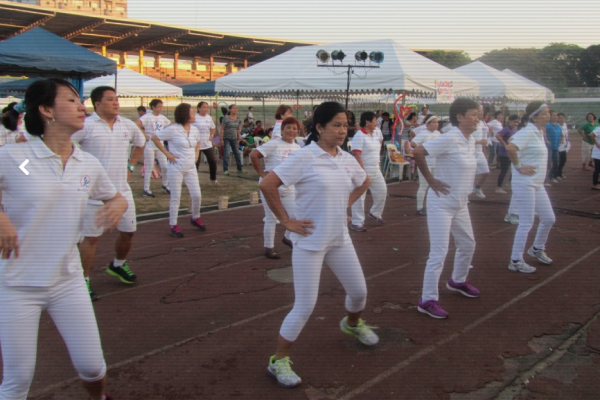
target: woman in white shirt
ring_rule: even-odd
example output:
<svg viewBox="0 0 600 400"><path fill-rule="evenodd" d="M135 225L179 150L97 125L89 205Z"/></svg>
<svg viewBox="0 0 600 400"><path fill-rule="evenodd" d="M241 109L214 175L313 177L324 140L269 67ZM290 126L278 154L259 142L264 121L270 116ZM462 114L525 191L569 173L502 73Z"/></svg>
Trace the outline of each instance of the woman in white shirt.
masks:
<svg viewBox="0 0 600 400"><path fill-rule="evenodd" d="M563 168L566 163L567 159L567 154L571 147L569 136L569 131L568 127L566 123L566 117L564 113L558 113L558 122L561 127L562 132L562 136L561 141L559 147L559 160L558 179L561 180L567 178L563 173Z"/></svg>
<svg viewBox="0 0 600 400"><path fill-rule="evenodd" d="M273 128L273 132L271 138L274 139L281 137L281 128L283 120L293 116L293 112L291 107L287 105L281 105L277 108L275 116L276 122Z"/></svg>
<svg viewBox="0 0 600 400"><path fill-rule="evenodd" d="M555 221L555 216L544 185L547 167L547 148L544 138L543 129L548 123L550 119L549 105L539 102L532 102L525 108L529 121L527 125L512 136L506 150L512 164L512 186L513 196L519 218L519 223L514 239L509 270L516 272L531 273L535 272L536 268L529 265L522 259L529 232L533 226L535 214L539 217L539 224L533 246L528 249L527 254L538 259L541 263L549 265L553 261L545 254L545 245L551 228Z"/></svg>
<svg viewBox="0 0 600 400"><path fill-rule="evenodd" d="M177 222L183 181L186 185L192 201L191 213L192 215L191 224L202 231L207 230L200 217L201 193L197 171L195 165L198 158L201 144L199 131L193 124L195 117L194 111L190 104L182 103L176 107L174 114L175 118L175 124L155 134L152 139L156 146L164 153L168 160L168 176L170 184L171 193L169 213L169 221L172 236L179 238L184 236ZM160 141L168 141L170 150L166 150Z"/></svg>
<svg viewBox="0 0 600 400"><path fill-rule="evenodd" d="M216 126L210 114L208 114L209 110L208 102L202 101L197 104L197 113L195 117L195 122L193 123L200 132L200 139L201 145L200 150L206 158L209 168L210 180L215 185L219 185L216 177L217 169L217 165L213 148L213 139L215 135ZM199 169L200 157L196 163L196 167Z"/></svg>
<svg viewBox="0 0 600 400"><path fill-rule="evenodd" d="M25 121L32 139L26 143L7 145L0 149L0 190L4 192L4 212L0 212L0 319L0 330L3 364L3 379L0 388L0 399L26 399L34 374L39 322L42 311L46 310L54 322L66 345L73 363L91 399L98 400L107 398L104 393L106 369L96 320L83 275L77 244L88 199L105 201L97 215L97 223L108 229L116 227L127 207L127 202L116 190L99 161L72 144L70 137L84 126L85 109L75 88L65 80L49 79L31 83L25 94ZM17 170L24 160L31 160L27 165L28 176Z"/></svg>
<svg viewBox="0 0 600 400"><path fill-rule="evenodd" d="M286 160L291 153L301 149L301 147L294 141L301 129L299 121L292 117L290 117L282 121L282 138L271 140L265 144L253 150L250 155L251 162L254 168L260 177L259 183L271 171ZM276 217L270 209L261 191L261 199L265 210L264 227L264 244L266 257L272 259L279 259L280 255L274 250L274 239L276 226L279 222ZM295 191L293 186L288 187L283 185L279 187L279 195L282 203L288 215L292 219L295 214ZM284 237L282 240L283 244L293 247L290 237L290 231L286 230ZM265 169L263 170L260 159L264 157Z"/></svg>
<svg viewBox="0 0 600 400"><path fill-rule="evenodd" d="M2 110L2 116L0 120L0 146L7 144L26 142L27 140L24 135L25 131L23 124L23 118L24 114L14 109L16 103L12 103Z"/></svg>
<svg viewBox="0 0 600 400"><path fill-rule="evenodd" d="M439 121L437 116L433 115L428 115L425 119L425 123L426 129L421 131L411 142L414 148L422 145L427 142L435 139L440 136L440 132L438 131ZM417 194L417 214L425 216L426 212L424 208L424 202L429 185L425 179L419 179L419 188ZM429 156L426 157L428 166L432 174L434 174L435 168L435 159Z"/></svg>
<svg viewBox="0 0 600 400"><path fill-rule="evenodd" d="M295 152L263 179L260 188L271 210L286 228L292 232L291 238L294 245L292 256L295 296L294 308L286 317L280 330L276 353L270 359L267 371L281 386L290 388L300 384L301 380L291 368L289 354L292 346L313 311L318 295L319 281L324 260L342 284L346 292L345 306L349 314L340 321L341 332L354 336L365 345L375 345L379 338L359 316L366 305L367 290L363 272L348 232L347 221L347 210L368 188L370 181L366 173L352 156L338 147L343 144L347 133L347 114L343 106L335 102L324 102L315 110L311 136L314 142ZM282 205L278 188L282 185L295 185L296 195L296 219L290 218Z"/></svg>

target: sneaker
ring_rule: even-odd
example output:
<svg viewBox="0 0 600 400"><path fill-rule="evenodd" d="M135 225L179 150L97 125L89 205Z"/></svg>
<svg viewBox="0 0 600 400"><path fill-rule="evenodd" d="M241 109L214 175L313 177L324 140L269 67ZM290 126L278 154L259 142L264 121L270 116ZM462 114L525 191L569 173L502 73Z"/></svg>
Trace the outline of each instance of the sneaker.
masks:
<svg viewBox="0 0 600 400"><path fill-rule="evenodd" d="M528 249L527 254L533 257L536 257L541 263L549 265L552 264L553 260L547 256L544 250L545 249L539 249L535 250L533 246Z"/></svg>
<svg viewBox="0 0 600 400"><path fill-rule="evenodd" d="M504 222L509 223L510 223L510 219L512 214L506 214L504 218Z"/></svg>
<svg viewBox="0 0 600 400"><path fill-rule="evenodd" d="M563 176L557 176L555 179L559 181L563 180L564 179Z"/></svg>
<svg viewBox="0 0 600 400"><path fill-rule="evenodd" d="M202 221L199 217L195 219L191 219L191 222L190 220L191 225L195 226L202 231L204 231L206 230L206 226L205 225Z"/></svg>
<svg viewBox="0 0 600 400"><path fill-rule="evenodd" d="M171 236L178 238L180 238L184 236L179 226L177 225L175 225L171 227L170 232L171 232Z"/></svg>
<svg viewBox="0 0 600 400"><path fill-rule="evenodd" d="M448 314L444 309L440 307L438 301L431 300L424 302L420 300L418 304L417 310L422 313L426 314L434 318L439 319L443 319L447 318Z"/></svg>
<svg viewBox="0 0 600 400"><path fill-rule="evenodd" d="M426 210L424 209L419 209L421 210L417 210L417 214L421 216L426 216L427 214Z"/></svg>
<svg viewBox="0 0 600 400"><path fill-rule="evenodd" d="M91 287L91 283L89 279L86 279L85 282L86 282L86 286L92 302L98 300L98 297Z"/></svg>
<svg viewBox="0 0 600 400"><path fill-rule="evenodd" d="M507 194L507 192L500 187L497 187L495 190L496 193L503 194Z"/></svg>
<svg viewBox="0 0 600 400"><path fill-rule="evenodd" d="M510 218L509 222L512 224L517 225L519 224L519 215L515 214L510 214Z"/></svg>
<svg viewBox="0 0 600 400"><path fill-rule="evenodd" d="M166 194L170 195L171 193L170 188L164 185L162 185L162 189Z"/></svg>
<svg viewBox="0 0 600 400"><path fill-rule="evenodd" d="M463 283L459 284L450 279L447 283L446 286L449 290L461 293L463 295L470 298L476 298L480 296L480 291L467 281Z"/></svg>
<svg viewBox="0 0 600 400"><path fill-rule="evenodd" d="M222 173L226 176L229 176L229 174L230 176L229 171L225 171Z"/></svg>
<svg viewBox="0 0 600 400"><path fill-rule="evenodd" d="M351 229L358 232L366 232L367 230L365 226L363 225L357 225L351 224L350 229Z"/></svg>
<svg viewBox="0 0 600 400"><path fill-rule="evenodd" d="M515 272L519 272L528 274L536 272L536 268L531 266L527 264L522 260L521 260L517 262L513 262L512 259L508 267L509 270Z"/></svg>
<svg viewBox="0 0 600 400"><path fill-rule="evenodd" d="M545 182L544 185L546 187L550 187L553 185L551 183L547 182Z"/></svg>
<svg viewBox="0 0 600 400"><path fill-rule="evenodd" d="M356 327L349 326L347 322L348 317L346 316L341 320L340 324L340 328L342 332L347 334L356 338L363 344L369 346L373 346L379 342L379 338L373 331L374 327L367 325L361 317Z"/></svg>
<svg viewBox="0 0 600 400"><path fill-rule="evenodd" d="M566 175L563 175L559 178L563 179L566 179Z"/></svg>
<svg viewBox="0 0 600 400"><path fill-rule="evenodd" d="M110 275L119 278L120 281L127 284L132 284L136 282L137 276L130 270L127 262L124 263L122 267L115 267L112 262L111 263L106 271Z"/></svg>
<svg viewBox="0 0 600 400"><path fill-rule="evenodd" d="M292 388L297 386L301 384L301 378L292 370L291 365L292 363L288 356L278 360L274 360L274 356L271 356L267 370L267 374L273 378L276 379L279 385L286 388Z"/></svg>
<svg viewBox="0 0 600 400"><path fill-rule="evenodd" d="M369 213L369 217L373 219L378 222L378 223L383 225L384 223L385 225L385 220L380 217L375 217L373 214Z"/></svg>
<svg viewBox="0 0 600 400"><path fill-rule="evenodd" d="M282 238L282 243L287 246L293 249L293 242L289 239L288 239L285 237Z"/></svg>
<svg viewBox="0 0 600 400"><path fill-rule="evenodd" d="M213 181L212 182L213 186L220 186L219 182L217 181L219 180L215 180Z"/></svg>
<svg viewBox="0 0 600 400"><path fill-rule="evenodd" d="M247 174L248 172L244 170L238 170L238 172L237 170L238 174Z"/></svg>
<svg viewBox="0 0 600 400"><path fill-rule="evenodd" d="M485 199L485 197L486 197L481 189L482 188L478 188L474 187L472 192L479 198L481 199Z"/></svg>
<svg viewBox="0 0 600 400"><path fill-rule="evenodd" d="M558 183L558 180L556 178L552 178L551 181L554 183Z"/></svg>
<svg viewBox="0 0 600 400"><path fill-rule="evenodd" d="M153 192L144 190L143 192L143 196L145 197L149 197L154 198L155 196L155 194Z"/></svg>

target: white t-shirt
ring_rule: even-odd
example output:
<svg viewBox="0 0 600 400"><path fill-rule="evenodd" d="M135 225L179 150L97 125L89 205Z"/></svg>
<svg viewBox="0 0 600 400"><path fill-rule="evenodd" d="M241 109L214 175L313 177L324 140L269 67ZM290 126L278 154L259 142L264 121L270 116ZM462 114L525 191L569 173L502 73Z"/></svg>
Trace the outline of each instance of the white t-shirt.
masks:
<svg viewBox="0 0 600 400"><path fill-rule="evenodd" d="M424 120L428 116L421 113L419 113L418 116L417 122L419 125L423 124Z"/></svg>
<svg viewBox="0 0 600 400"><path fill-rule="evenodd" d="M274 139L281 138L281 134L282 120L276 120L276 122L273 128L273 133L272 131L271 139Z"/></svg>
<svg viewBox="0 0 600 400"><path fill-rule="evenodd" d="M185 130L181 124L174 124L156 134L159 140L168 141L169 147L169 152L178 157L175 164L168 162L168 168L175 168L180 171L186 171L197 168L195 166L196 147L200 142L200 133L194 125L190 124L190 129L189 134Z"/></svg>
<svg viewBox="0 0 600 400"><path fill-rule="evenodd" d="M342 246L351 243L347 223L347 212L349 196L354 187L362 185L367 177L365 170L361 167L353 156L338 147L336 157L327 153L319 147L317 143L313 143L293 153L273 171L286 186L295 185L296 193L296 220L312 220L315 227L312 235L304 236L294 233L290 234L295 246L303 249L317 251L323 250L333 246Z"/></svg>
<svg viewBox="0 0 600 400"><path fill-rule="evenodd" d="M492 142L499 143L498 139L494 136L503 129L502 123L496 119L494 119L488 123L489 128L492 130L488 129L489 131L490 138Z"/></svg>
<svg viewBox="0 0 600 400"><path fill-rule="evenodd" d="M77 274L83 277L79 251L76 245L81 237L82 222L88 199L108 200L115 196L117 191L101 164L96 158L74 146L64 170L60 156L52 152L41 139L34 137L30 142L6 145L0 148L0 189L3 195L4 211L17 231L19 243L19 258L12 256L9 260L0 259L0 279L8 286L25 286L44 287L51 286L73 274ZM29 175L22 173L18 168L26 159L30 160L26 167Z"/></svg>
<svg viewBox="0 0 600 400"><path fill-rule="evenodd" d="M80 131L76 132L72 137L72 141L79 143L82 150L91 154L97 158L103 166L112 182L120 193L125 193L131 190L127 182L128 176L128 172L127 168L128 164L130 148L130 143L137 147L143 148L146 143L146 138L134 122L118 115L111 131L111 127L94 112L90 117L86 118L84 128ZM98 204L98 202L89 201L93 204Z"/></svg>
<svg viewBox="0 0 600 400"><path fill-rule="evenodd" d="M264 157L265 167L265 171L272 171L283 162L287 159L290 154L302 148L296 142L288 143L279 138L280 139L272 139L263 145L258 147L257 149Z"/></svg>
<svg viewBox="0 0 600 400"><path fill-rule="evenodd" d="M170 120L165 117L164 115L160 114L157 116L150 112L139 118L140 122L141 122L145 132L148 136L149 140L146 146L153 150L157 150L156 145L152 142L151 137L156 133L164 129L170 125Z"/></svg>
<svg viewBox="0 0 600 400"><path fill-rule="evenodd" d="M594 144L593 147L592 154L592 158L595 159L599 159L600 161L600 150L597 145ZM600 143L600 127L598 128L597 128L591 133L594 133L596 135L596 139L595 137L597 143Z"/></svg>
<svg viewBox="0 0 600 400"><path fill-rule="evenodd" d="M468 201L467 196L472 192L477 164L474 147L475 140L472 135L467 140L459 128L455 128L438 137L423 144L429 155L436 158L436 168L434 172L434 178L449 185L449 194L445 195L440 192L438 198L435 193L429 193L427 202L434 201L438 202L446 208L450 210L458 210L466 206Z"/></svg>
<svg viewBox="0 0 600 400"><path fill-rule="evenodd" d="M23 124L17 126L17 129L13 131L9 131L4 125L0 124L0 146L7 144L14 144L20 135L25 133L25 130Z"/></svg>
<svg viewBox="0 0 600 400"><path fill-rule="evenodd" d="M200 116L200 114L196 114L195 121L192 125L196 127L200 134L200 141L201 145L200 150L209 149L213 147L213 143L210 140L210 130L216 128L214 121L210 115Z"/></svg>
<svg viewBox="0 0 600 400"><path fill-rule="evenodd" d="M379 170L380 166L380 160L381 144L384 138L378 135L380 131L376 130L369 134L361 129L357 131L352 139L352 152L360 152L363 164L366 170Z"/></svg>
<svg viewBox="0 0 600 400"><path fill-rule="evenodd" d="M562 133L562 142L559 146L559 151L561 152L570 150L571 145L569 139L569 131L568 127L566 123L565 123L561 125Z"/></svg>
<svg viewBox="0 0 600 400"><path fill-rule="evenodd" d="M415 136L424 131L427 131L427 127L424 123L423 125L419 125L419 126L413 129Z"/></svg>
<svg viewBox="0 0 600 400"><path fill-rule="evenodd" d="M547 168L547 150L542 131L538 130L534 123L530 123L517 132L509 139L509 143L512 143L518 147L518 152L519 160L522 166L531 166L535 167L535 172L532 176L521 174L512 165L512 183L521 185L538 187L543 185L546 176Z"/></svg>
<svg viewBox="0 0 600 400"><path fill-rule="evenodd" d="M489 134L489 129L483 121L479 121L476 131L471 134L471 137L476 141L487 139ZM481 158L485 158L483 151L483 145L479 144L475 144L475 149L474 149L476 157Z"/></svg>
<svg viewBox="0 0 600 400"><path fill-rule="evenodd" d="M421 131L417 136L413 138L412 143L417 145L421 145L435 139L441 135L438 129L432 132L427 129ZM426 160L428 165L430 169L435 168L435 158L431 156L426 156Z"/></svg>

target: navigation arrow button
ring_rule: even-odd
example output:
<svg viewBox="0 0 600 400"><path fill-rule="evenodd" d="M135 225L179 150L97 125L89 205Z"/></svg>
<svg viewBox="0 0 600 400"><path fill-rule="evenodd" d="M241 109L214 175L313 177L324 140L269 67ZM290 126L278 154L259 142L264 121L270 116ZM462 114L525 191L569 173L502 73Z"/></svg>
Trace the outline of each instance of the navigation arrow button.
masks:
<svg viewBox="0 0 600 400"><path fill-rule="evenodd" d="M25 167L29 162L29 161L27 158L19 167L19 168L25 175L29 175L29 171L26 170Z"/></svg>

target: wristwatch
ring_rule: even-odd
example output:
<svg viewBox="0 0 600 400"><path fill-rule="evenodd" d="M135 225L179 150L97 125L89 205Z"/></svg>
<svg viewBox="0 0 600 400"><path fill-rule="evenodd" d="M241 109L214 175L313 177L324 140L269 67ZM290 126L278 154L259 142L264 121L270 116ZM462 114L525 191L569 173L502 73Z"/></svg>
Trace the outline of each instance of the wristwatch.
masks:
<svg viewBox="0 0 600 400"><path fill-rule="evenodd" d="M127 167L129 171L133 173L135 170L135 169L134 165L130 164L129 163Z"/></svg>

